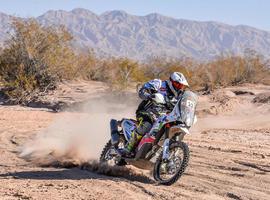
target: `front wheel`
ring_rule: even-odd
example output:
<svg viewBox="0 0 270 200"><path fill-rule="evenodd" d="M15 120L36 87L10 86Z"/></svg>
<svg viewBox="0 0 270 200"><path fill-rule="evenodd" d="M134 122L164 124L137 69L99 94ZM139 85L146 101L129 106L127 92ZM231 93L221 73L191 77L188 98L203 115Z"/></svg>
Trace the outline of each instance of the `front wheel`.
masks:
<svg viewBox="0 0 270 200"><path fill-rule="evenodd" d="M155 180L159 183L165 185L171 185L174 183L181 177L185 170L188 164L189 158L189 150L188 145L183 142L174 142L172 143L171 143L169 148L170 150L170 156L168 160L167 161L163 161L162 156L162 154L158 157L154 167L153 175Z"/></svg>

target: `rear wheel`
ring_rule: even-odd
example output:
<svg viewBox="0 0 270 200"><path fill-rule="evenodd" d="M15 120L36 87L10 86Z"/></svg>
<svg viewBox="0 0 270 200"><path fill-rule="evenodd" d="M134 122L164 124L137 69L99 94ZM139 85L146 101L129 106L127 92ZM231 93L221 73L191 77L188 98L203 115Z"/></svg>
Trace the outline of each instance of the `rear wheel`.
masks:
<svg viewBox="0 0 270 200"><path fill-rule="evenodd" d="M189 149L187 145L183 142L173 142L170 146L170 156L168 160L167 161L163 161L162 156L162 154L158 157L154 167L154 170L153 175L155 180L159 183L165 185L171 185L174 183L181 177L185 170L188 164L189 158Z"/></svg>
<svg viewBox="0 0 270 200"><path fill-rule="evenodd" d="M111 166L118 165L123 165L127 164L125 162L118 153L115 148L111 143L111 140L109 140L106 144L102 151L102 152L100 156L100 161L101 163L105 163ZM124 146L124 141L122 137L120 137L120 141L118 145L120 148Z"/></svg>

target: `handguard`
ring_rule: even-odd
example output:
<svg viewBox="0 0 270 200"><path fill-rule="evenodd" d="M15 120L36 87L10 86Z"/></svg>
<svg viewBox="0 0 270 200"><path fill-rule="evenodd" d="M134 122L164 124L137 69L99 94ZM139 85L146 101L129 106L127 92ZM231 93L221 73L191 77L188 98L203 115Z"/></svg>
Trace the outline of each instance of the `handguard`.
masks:
<svg viewBox="0 0 270 200"><path fill-rule="evenodd" d="M165 99L163 95L159 93L155 93L153 98L151 99L154 101L158 104L166 104L166 103Z"/></svg>

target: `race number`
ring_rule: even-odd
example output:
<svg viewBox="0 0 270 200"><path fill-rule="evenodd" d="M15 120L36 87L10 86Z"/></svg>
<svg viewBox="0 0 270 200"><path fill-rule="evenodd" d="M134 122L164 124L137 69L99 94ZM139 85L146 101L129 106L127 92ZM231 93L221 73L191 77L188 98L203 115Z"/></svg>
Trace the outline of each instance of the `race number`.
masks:
<svg viewBox="0 0 270 200"><path fill-rule="evenodd" d="M193 101L189 100L187 100L186 105L188 107L193 110L194 108L195 110L195 106Z"/></svg>

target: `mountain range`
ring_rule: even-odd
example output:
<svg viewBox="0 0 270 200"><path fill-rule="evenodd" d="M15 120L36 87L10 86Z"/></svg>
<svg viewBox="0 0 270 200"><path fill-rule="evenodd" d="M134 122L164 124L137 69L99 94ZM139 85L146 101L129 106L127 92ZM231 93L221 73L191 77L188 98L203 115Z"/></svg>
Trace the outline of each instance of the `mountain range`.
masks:
<svg viewBox="0 0 270 200"><path fill-rule="evenodd" d="M36 18L42 25L64 25L73 35L75 39L73 43L75 47L80 49L91 48L100 56L106 56L127 57L140 60L155 56L182 57L192 57L196 59L205 60L211 59L222 54L231 53L239 55L243 54L246 49L251 49L256 51L266 57L270 57L270 32L243 25L234 26L222 23L210 21L205 22L171 18L155 13L144 16L135 16L119 10L111 11L98 15L86 9L79 8L69 11L59 10L55 11L51 10ZM10 23L12 16L0 12L0 46L8 37L7 32L11 30Z"/></svg>

